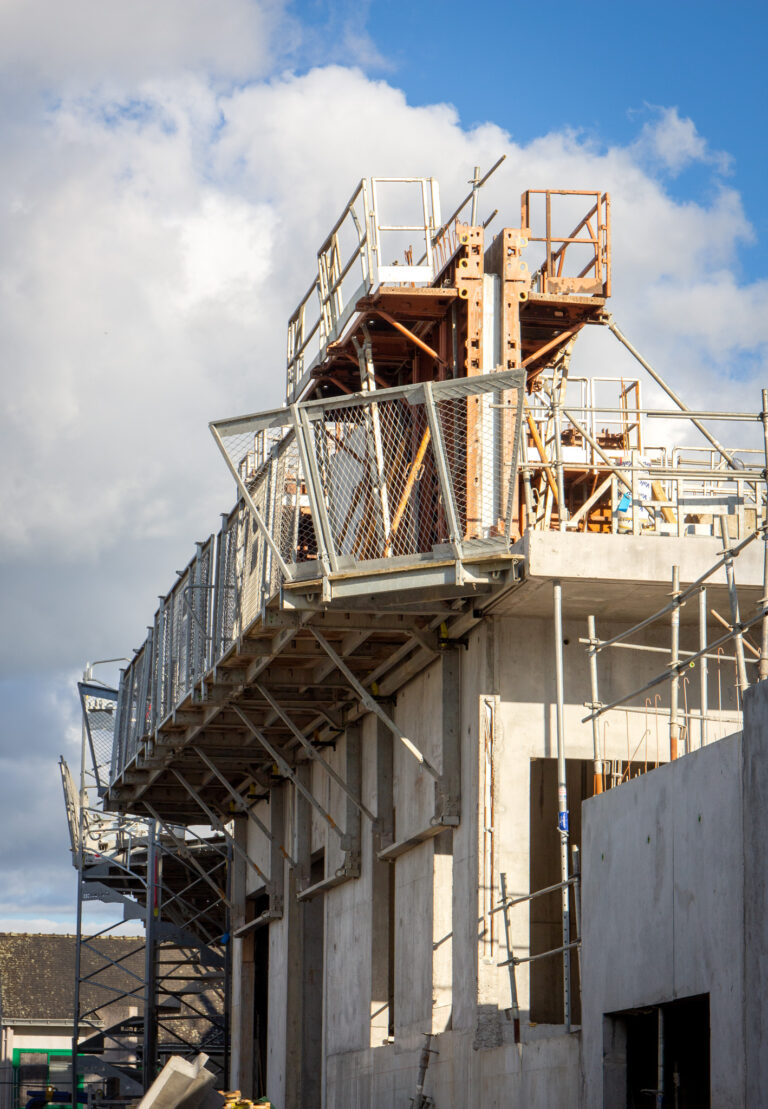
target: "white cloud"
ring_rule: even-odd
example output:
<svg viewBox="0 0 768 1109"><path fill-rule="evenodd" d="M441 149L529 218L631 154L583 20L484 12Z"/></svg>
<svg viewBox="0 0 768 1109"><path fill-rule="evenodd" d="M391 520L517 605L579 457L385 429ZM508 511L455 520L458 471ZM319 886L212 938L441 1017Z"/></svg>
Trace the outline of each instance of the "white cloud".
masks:
<svg viewBox="0 0 768 1109"><path fill-rule="evenodd" d="M673 176L677 176L682 170L695 163L711 164L719 173L730 173L733 159L726 152L712 150L704 137L700 135L693 120L687 117L681 117L676 107L653 107L656 119L645 124L633 148L638 154L648 156Z"/></svg>
<svg viewBox="0 0 768 1109"><path fill-rule="evenodd" d="M400 90L345 67L328 66L224 91L191 74L139 82L127 97L92 92L65 97L39 121L36 133L5 152L10 171L0 186L0 312L9 378L4 423L5 460L0 472L0 505L5 559L52 558L59 567L152 540L176 544L180 557L210 528L231 497L229 482L208 438L206 421L235 410L277 404L282 394L285 321L311 277L318 245L360 175L435 174L442 184L445 211L465 192L473 164L488 165L503 151L508 160L486 189L485 206L501 209L497 224L516 222L518 195L526 185L601 186L613 192L614 312L634 340L676 375L677 386L694 381L699 387L747 349L762 360L765 284L739 285L735 269L738 248L752 233L736 190L717 187L709 203L676 202L646 164L641 148L666 149L676 128L688 157L707 158L706 148L673 109L644 126L637 143L604 149L572 132L548 134L522 147L491 122L466 132L449 104L411 108ZM173 578L158 565L158 578L146 592L150 598ZM741 329L719 326L734 317L744 320Z"/></svg>
<svg viewBox="0 0 768 1109"><path fill-rule="evenodd" d="M282 3L260 0L227 0L222 4L206 0L87 0L5 0L0 7L0 67L23 79L31 76L51 88L71 80L79 85L108 78L113 81L136 81L171 70L191 69L230 79L248 79L264 71L271 62L274 30L279 21L284 35L287 25L281 22Z"/></svg>
<svg viewBox="0 0 768 1109"><path fill-rule="evenodd" d="M691 404L756 407L764 380L768 281L743 282L738 273L738 250L753 235L738 193L720 183L721 159L674 109L661 111L630 145L604 147L573 132L551 133L523 146L491 122L467 131L450 105L410 106L401 90L339 64L255 80L281 9L231 0L219 33L220 5L170 0L158 4L22 4L16 0L0 9L0 61L25 73L3 115L5 172L0 180L0 332L2 339L3 407L0 417L0 543L5 591L3 661L9 673L37 673L37 685L11 682L5 700L4 775L6 812L18 797L30 798L4 841L5 921L17 915L32 927L62 920L73 885L54 757L66 745L75 750L76 724L56 685L58 672L80 668L87 657L127 654L142 641L157 598L235 497L231 483L207 431L209 419L278 404L283 397L286 318L312 279L318 246L361 175L437 175L445 214L466 192L473 165L489 166L503 152L508 158L484 191L483 209L501 211L491 229L516 223L523 187L601 187L613 193L614 315L628 335ZM633 376L637 368L605 331L591 331L578 342L574 368ZM682 202L669 195L662 176L694 163L714 175L708 200ZM30 891L28 858L39 855L39 889ZM57 93L39 110L42 73ZM141 47L150 15L160 36ZM291 23L282 24L285 49L292 50ZM19 758L20 741L35 749Z"/></svg>

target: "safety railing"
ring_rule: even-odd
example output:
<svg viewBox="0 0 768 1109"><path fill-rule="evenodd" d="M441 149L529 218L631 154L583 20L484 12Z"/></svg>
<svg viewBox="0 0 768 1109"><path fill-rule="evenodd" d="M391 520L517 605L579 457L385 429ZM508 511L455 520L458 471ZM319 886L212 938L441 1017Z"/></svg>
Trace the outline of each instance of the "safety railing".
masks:
<svg viewBox="0 0 768 1109"><path fill-rule="evenodd" d="M611 278L610 199L608 194L598 191L532 189L523 193L521 205L521 227L528 230L528 243L538 245L543 258L535 271L532 264L532 290L544 294L610 297ZM586 214L582 214L585 201L589 206ZM535 234L543 224L543 234Z"/></svg>
<svg viewBox="0 0 768 1109"><path fill-rule="evenodd" d="M572 864L570 874L561 882L515 897L508 896L505 873L500 873L499 902L490 912L502 914L507 958L496 965L508 968L510 991L510 1013L513 1023L515 1041L520 1042L520 1010L516 971L518 966L560 956L563 963L563 989L564 1023L570 1031L572 1023L572 986L573 978L570 953L575 952L578 958L581 945L581 881L580 852L578 846L571 845ZM533 900L560 892L563 923L562 944L556 947L523 955L516 954L512 938L509 913L512 908L522 905L529 906ZM580 992L580 974L577 979ZM574 926L572 934L571 919Z"/></svg>
<svg viewBox="0 0 768 1109"><path fill-rule="evenodd" d="M719 522L723 553L701 577L681 589L679 567L673 566L671 578L671 601L625 630L606 639L598 638L595 616L588 616L586 637L581 640L587 647L590 677L590 699L585 702L590 711L583 721L592 723L594 754L594 780L599 790L604 782L603 742L599 729L600 720L615 709L647 715L654 710L647 695L657 688L669 687L669 757L673 759L708 742L708 728L718 724L723 716L719 669L727 647L732 648L735 667L735 713L726 713L739 731L742 695L751 683L768 677L768 520L760 522L748 537L734 544L724 517ZM600 696L598 662L604 652L617 649L657 653L669 659L665 667L637 688L625 690L604 703ZM763 596L751 614L740 604L736 580L736 567L741 553L759 538L765 543ZM695 649L682 649L680 620L682 607L695 600L698 607L698 634ZM719 576L725 578L729 609L726 618L711 607L706 593ZM670 627L669 647L638 640L640 633L668 619ZM690 711L685 688L694 669L698 677L698 711ZM717 665L718 705L713 713L710 697L709 663ZM750 642L749 629L759 633L759 645ZM712 634L713 616L716 635Z"/></svg>
<svg viewBox="0 0 768 1109"><path fill-rule="evenodd" d="M527 529L595 530L642 535L719 535L719 517L727 516L730 535L738 541L749 536L763 517L766 501L765 449L748 448L653 446L648 442L647 421L654 423L654 432L684 419L692 423L702 417L754 426L761 420L761 413L691 413L687 411L646 409L641 406L640 381L615 378L570 378L560 381L550 375L541 378L541 389L526 400L524 448L521 470Z"/></svg>
<svg viewBox="0 0 768 1109"><path fill-rule="evenodd" d="M93 779L97 792L101 793L109 780L110 766L113 750L113 740L116 721L117 699L117 691L96 682L78 682L78 692L80 697L83 720L91 757Z"/></svg>
<svg viewBox="0 0 768 1109"><path fill-rule="evenodd" d="M153 636L155 663L153 678L154 691L153 710L155 720L161 720L167 715L193 683L206 672L210 665L212 636L211 629L212 595L214 584L214 542L212 537L198 545L197 553L179 577L173 588L162 600L155 617Z"/></svg>
<svg viewBox="0 0 768 1109"><path fill-rule="evenodd" d="M255 587L254 602L299 573L302 562L320 562L317 573L335 572L352 564L433 554L435 548L447 547L458 558L466 541L505 544L510 539L523 388L521 370L469 378L416 384L340 398L312 401L274 412L213 423L213 432L261 534L262 544L244 557L262 585ZM247 467L254 440L268 433L274 438L266 459L255 473Z"/></svg>
<svg viewBox="0 0 768 1109"><path fill-rule="evenodd" d="M511 537L525 372L510 371L476 377L417 384L296 405L266 413L217 422L210 425L243 498L223 520L218 535L205 541L160 604L147 640L121 675L111 773L113 781L137 755L142 738L153 733L262 613L265 605L292 581L381 567L404 569L430 560L459 560L508 550Z"/></svg>
<svg viewBox="0 0 768 1109"><path fill-rule="evenodd" d="M319 251L317 275L289 319L287 341L287 398L290 403L299 398L313 368L323 360L329 344L338 339L355 310L358 300L381 284L430 284L434 277L433 237L441 225L438 184L434 178L369 178L360 182ZM412 258L423 251L423 257L415 265Z"/></svg>

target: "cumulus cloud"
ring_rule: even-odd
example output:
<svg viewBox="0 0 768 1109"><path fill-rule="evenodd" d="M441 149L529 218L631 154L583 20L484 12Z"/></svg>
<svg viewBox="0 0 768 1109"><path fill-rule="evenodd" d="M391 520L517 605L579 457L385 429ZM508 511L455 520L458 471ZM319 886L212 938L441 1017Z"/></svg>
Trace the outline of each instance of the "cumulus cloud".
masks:
<svg viewBox="0 0 768 1109"><path fill-rule="evenodd" d="M287 24L281 20L283 5L277 0L230 0L220 5L204 0L132 0L131 4L112 0L69 0L65 3L52 3L48 0L5 0L0 7L0 61L4 70L24 79L38 80L51 89L70 81L79 85L102 80L134 82L174 70L191 69L230 79L251 79L272 65L276 45L273 32L278 24L284 36Z"/></svg>
<svg viewBox="0 0 768 1109"><path fill-rule="evenodd" d="M732 159L728 153L711 149L706 139L699 133L693 120L687 117L681 117L676 107L649 107L656 117L651 121L645 123L634 145L634 151L639 155L648 157L673 176L677 176L684 169L695 163L709 164L722 174L729 173L732 167Z"/></svg>
<svg viewBox="0 0 768 1109"><path fill-rule="evenodd" d="M142 626L151 618L153 601L231 500L230 485L207 434L207 420L231 412L279 403L283 391L285 320L313 274L316 249L359 175L433 174L441 181L445 211L464 193L473 164L488 165L503 151L508 160L486 188L485 209L500 208L499 223L516 221L518 194L528 185L600 186L613 192L614 312L633 339L675 377L676 387L713 388L726 361L736 374L742 361L754 382L763 364L766 284L741 285L736 274L737 251L752 233L736 190L718 185L705 203L675 201L645 161L640 147L665 148L677 113L662 114L629 146L602 147L571 132L548 134L522 146L492 122L466 131L451 105L412 108L400 90L348 67L324 66L301 76L286 74L223 90L192 74L138 82L129 97L75 93L47 111L34 138L47 153L43 160L25 142L7 150L11 170L0 187L0 313L8 370L0 483L4 560L23 577L52 563L77 580L83 563L109 578L108 564L124 570L150 549L159 577L147 586ZM53 636L64 662L72 623L90 624L74 611L75 597L57 594L46 602L59 621ZM579 350L607 371L622 355L590 340ZM686 157L707 161L707 149L691 139ZM351 112L361 122L349 142ZM143 637L137 620L130 642ZM46 576L38 600L53 586ZM744 327L720 326L740 318Z"/></svg>
<svg viewBox="0 0 768 1109"><path fill-rule="evenodd" d="M18 111L4 113L4 174L0 182L0 332L3 336L3 406L0 421L0 535L5 624L15 632L0 644L5 671L4 812L14 810L16 797L31 798L0 853L6 892L3 916L52 920L72 888L55 756L77 746L73 672L89 657L128 654L142 642L157 599L234 498L233 487L207 431L209 419L279 404L284 393L285 321L314 276L317 248L361 175L434 175L441 181L444 214L466 193L473 166L508 158L483 192L483 211L500 210L494 227L515 224L524 187L599 187L612 191L615 317L627 334L692 405L722 400L722 382L728 380L734 408L757 407L765 370L768 282L740 280L737 253L753 234L737 191L720 180L726 163L675 109L660 110L628 145L604 145L573 132L552 133L520 145L493 121L467 130L450 104L411 107L402 91L349 66L325 64L303 73L265 71L267 54L278 61L306 36L279 6L233 0L224 6L178 0L122 5L83 0L45 7L50 20L32 19L40 5L12 1L0 10L0 59L17 74ZM604 330L592 330L578 343L574 369L635 376L636 366ZM678 200L667 191L667 177L695 164L712 175L706 200ZM30 891L25 863L36 852L42 869L36 891ZM350 18L346 27L364 57L363 25ZM158 34L143 41L148 19ZM19 739L31 744L20 759Z"/></svg>

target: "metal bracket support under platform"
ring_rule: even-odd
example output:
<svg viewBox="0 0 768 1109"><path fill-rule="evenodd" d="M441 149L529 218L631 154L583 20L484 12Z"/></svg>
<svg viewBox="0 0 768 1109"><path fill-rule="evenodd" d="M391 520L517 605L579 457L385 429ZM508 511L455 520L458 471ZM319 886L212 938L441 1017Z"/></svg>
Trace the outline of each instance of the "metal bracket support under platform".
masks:
<svg viewBox="0 0 768 1109"><path fill-rule="evenodd" d="M384 711L375 699L366 689L325 638L315 627L310 625L309 629L317 641L337 668L344 676L350 684L366 709L378 717L392 733L409 751L423 767L436 781L440 781L440 774L415 744L405 736L395 723Z"/></svg>

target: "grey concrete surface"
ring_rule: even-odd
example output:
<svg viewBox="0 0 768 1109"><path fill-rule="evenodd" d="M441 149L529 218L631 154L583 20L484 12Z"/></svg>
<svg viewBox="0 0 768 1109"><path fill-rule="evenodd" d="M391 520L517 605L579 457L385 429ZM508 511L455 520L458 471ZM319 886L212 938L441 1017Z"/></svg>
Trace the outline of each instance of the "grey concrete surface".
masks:
<svg viewBox="0 0 768 1109"><path fill-rule="evenodd" d="M361 796L381 822L360 821L360 875L324 892L324 945L322 972L312 980L322 992L323 1108L406 1109L414 1092L423 1033L436 1033L426 1088L439 1107L523 1105L548 1108L602 1105L602 1014L626 1006L710 992L713 1018L713 1068L718 1067L717 1104L736 1105L728 1089L765 1081L760 1001L753 993L742 1005L744 975L765 981L765 865L762 816L767 801L760 752L742 758L740 738L725 738L737 719L731 660L709 663L710 739L721 741L584 805L603 806L583 835L590 854L590 908L585 904L584 1032L531 1020L531 974L525 963L517 971L522 1043L516 1045L505 1013L511 1000L501 919L488 917L504 870L511 896L527 893L544 844L548 807L555 822L556 796L532 797L534 760L553 759L556 753L552 573L564 576L565 737L570 776L591 775L592 727L584 718L589 693L585 611L598 613L598 634L605 639L626 627L634 608L668 600L670 562L680 557L684 581L697 576L718 554L709 540L554 535L530 553L533 576L469 634L460 655L461 821L453 831L411 847L391 863L377 862L376 850L426 829L435 812L435 785L401 744L368 716L361 729ZM297 891L308 881L308 862L324 853L326 878L344 861L337 837L305 802L298 807L290 789L284 815L283 840L302 865L294 872L285 864L285 916L269 926L268 1092L278 1109L298 1106L306 986ZM385 703L401 729L440 767L444 730L440 658ZM606 758L652 765L669 757L667 720L647 712L640 697L636 713L611 712L600 729ZM665 654L615 650L600 660L600 697L605 703L638 687L665 667ZM343 827L348 800L318 765L301 769L316 796ZM511 912L513 952L523 957L531 952L531 918L527 905ZM264 835L249 825L248 850L265 868L270 858ZM642 633L643 644L668 648L670 623L663 621ZM616 576L604 581L586 571L594 537L607 546L598 572ZM695 603L684 614L680 645L696 649ZM345 772L345 739L323 753L339 773ZM764 724L768 716L762 689L746 697ZM698 674L684 688L685 705L696 714ZM560 960L551 961L551 985L559 991ZM641 560L649 560L647 590L640 590ZM570 806L575 814L586 787L574 789ZM493 706L494 734L484 731L489 704ZM694 748L701 738L694 715L690 732ZM661 686L659 705L668 706L668 688ZM270 825L268 807L259 806L259 816ZM249 894L260 887L251 872Z"/></svg>
<svg viewBox="0 0 768 1109"><path fill-rule="evenodd" d="M768 685L747 691L745 730L583 803L583 1059L586 1106L603 1105L603 1015L707 993L710 1000L710 1069L712 1106L730 1107L765 1104L767 1007L764 986L768 969L768 942L765 839L768 828Z"/></svg>

